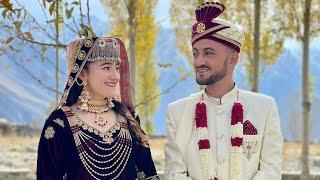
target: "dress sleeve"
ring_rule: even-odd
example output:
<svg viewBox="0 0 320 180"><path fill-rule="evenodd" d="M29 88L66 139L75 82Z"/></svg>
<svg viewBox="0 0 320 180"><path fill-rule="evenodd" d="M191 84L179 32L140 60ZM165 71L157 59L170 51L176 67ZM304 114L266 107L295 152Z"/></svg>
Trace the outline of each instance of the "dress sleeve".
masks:
<svg viewBox="0 0 320 180"><path fill-rule="evenodd" d="M147 180L145 179L153 180L157 180L159 179L156 171L154 163L152 157L151 152L149 147L144 147L140 145L137 145L137 151L136 155L137 155L136 159L137 161L136 165L137 169L137 179L140 180Z"/></svg>
<svg viewBox="0 0 320 180"><path fill-rule="evenodd" d="M142 146L139 142L135 141L135 145L134 145L136 150L135 151L135 165L137 174L136 175L138 180L158 180L159 178L156 171L153 159L152 158L150 147L146 147ZM133 107L127 107L132 116L133 116L140 126L140 118ZM144 134L145 132L141 129Z"/></svg>
<svg viewBox="0 0 320 180"><path fill-rule="evenodd" d="M61 110L55 110L49 117L46 121L43 128L40 139L38 148L37 169L37 180L50 180L63 179L64 173L65 175L65 170L63 161L64 157L64 146L65 142L64 135L65 122L66 120L64 114Z"/></svg>

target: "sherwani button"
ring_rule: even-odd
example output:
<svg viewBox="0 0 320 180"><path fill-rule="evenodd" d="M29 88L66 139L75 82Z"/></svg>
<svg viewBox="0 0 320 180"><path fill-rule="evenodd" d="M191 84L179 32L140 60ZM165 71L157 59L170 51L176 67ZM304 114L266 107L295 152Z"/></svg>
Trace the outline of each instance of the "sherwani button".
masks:
<svg viewBox="0 0 320 180"><path fill-rule="evenodd" d="M218 134L218 139L222 139L223 135L222 134Z"/></svg>
<svg viewBox="0 0 320 180"><path fill-rule="evenodd" d="M219 165L220 164L224 163L224 158L219 158L218 161Z"/></svg>

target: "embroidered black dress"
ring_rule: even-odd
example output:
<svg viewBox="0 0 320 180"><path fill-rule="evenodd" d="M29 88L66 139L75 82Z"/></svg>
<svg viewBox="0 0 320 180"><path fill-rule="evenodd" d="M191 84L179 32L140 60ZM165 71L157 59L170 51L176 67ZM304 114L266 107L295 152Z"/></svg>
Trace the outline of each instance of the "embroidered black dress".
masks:
<svg viewBox="0 0 320 180"><path fill-rule="evenodd" d="M95 129L87 125L68 107L64 107L54 111L45 122L39 144L37 164L37 179L51 180L62 179L83 179L87 180L96 179L119 179L123 180L140 179L158 179L151 154L150 149L142 146L138 142L130 133L128 129L128 121L123 117L119 115L118 122L105 133L100 133Z"/></svg>

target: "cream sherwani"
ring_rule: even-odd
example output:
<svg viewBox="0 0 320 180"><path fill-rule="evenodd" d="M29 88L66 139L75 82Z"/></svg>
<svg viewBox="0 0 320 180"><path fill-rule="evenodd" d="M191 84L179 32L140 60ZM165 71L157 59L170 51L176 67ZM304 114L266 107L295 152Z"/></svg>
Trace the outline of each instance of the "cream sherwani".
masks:
<svg viewBox="0 0 320 180"><path fill-rule="evenodd" d="M200 101L202 93L207 107L207 113L209 137L212 148L212 152L214 155L214 163L217 174L219 180L230 180L230 151L231 143L230 139L231 117L231 112L233 104L237 99L237 92L239 92L239 101L242 103L244 111L244 121L248 120L257 130L257 135L244 135L243 172L244 175L243 180L277 180L281 179L282 152L283 142L280 126L280 122L276 104L273 98L268 96L239 89L236 85L232 90L220 99L217 99L209 96L203 91L169 104L167 116L166 128L167 138L164 149L165 157L165 180L184 180L188 179L199 180L205 180L201 169L199 149L197 143L198 142L194 120L196 104Z"/></svg>

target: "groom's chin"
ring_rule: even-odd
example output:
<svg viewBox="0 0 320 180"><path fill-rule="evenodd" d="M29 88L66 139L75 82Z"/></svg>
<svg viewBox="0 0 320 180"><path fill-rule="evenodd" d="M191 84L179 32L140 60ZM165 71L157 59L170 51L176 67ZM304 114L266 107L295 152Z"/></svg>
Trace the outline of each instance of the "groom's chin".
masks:
<svg viewBox="0 0 320 180"><path fill-rule="evenodd" d="M197 78L196 77L196 81L198 85L207 85L207 79Z"/></svg>

